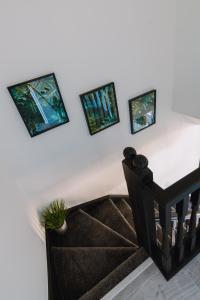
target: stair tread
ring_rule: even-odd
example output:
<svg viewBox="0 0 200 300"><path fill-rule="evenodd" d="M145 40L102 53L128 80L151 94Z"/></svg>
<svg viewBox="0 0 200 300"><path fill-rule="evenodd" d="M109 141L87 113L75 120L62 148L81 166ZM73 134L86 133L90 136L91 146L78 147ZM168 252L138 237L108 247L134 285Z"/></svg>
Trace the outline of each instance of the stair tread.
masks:
<svg viewBox="0 0 200 300"><path fill-rule="evenodd" d="M134 252L134 248L130 247L119 247L115 248L111 247L52 247L52 251L54 259L54 265L57 283L60 291L60 295L62 299L74 300L78 298L96 285L102 280L118 266L130 257Z"/></svg>
<svg viewBox="0 0 200 300"><path fill-rule="evenodd" d="M125 199L121 198L123 199L118 199L120 200L115 201L115 204L127 220L132 227L135 228L133 220L132 211L131 207L130 206Z"/></svg>
<svg viewBox="0 0 200 300"><path fill-rule="evenodd" d="M120 234L121 235L132 242L136 244L137 240L135 232L121 212L113 202L111 199L108 199L98 204L87 211L87 213L104 224Z"/></svg>
<svg viewBox="0 0 200 300"><path fill-rule="evenodd" d="M67 221L68 228L65 234L59 235L55 232L52 231L51 235L52 241L53 246L67 247L124 247L131 247L134 245L126 239L121 236L114 231L83 211L79 209L79 210L69 215Z"/></svg>
<svg viewBox="0 0 200 300"><path fill-rule="evenodd" d="M143 248L139 248L135 253L128 257L128 259L123 262L115 269L104 278L95 286L90 290L83 295L79 300L98 300L102 298L104 296L121 281L132 272L149 257L145 250Z"/></svg>

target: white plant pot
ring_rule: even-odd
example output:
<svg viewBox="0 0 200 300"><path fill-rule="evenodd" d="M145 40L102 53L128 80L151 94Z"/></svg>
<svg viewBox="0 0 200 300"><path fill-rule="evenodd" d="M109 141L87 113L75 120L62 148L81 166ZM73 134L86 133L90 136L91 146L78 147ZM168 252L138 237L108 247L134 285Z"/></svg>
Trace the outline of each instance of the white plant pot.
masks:
<svg viewBox="0 0 200 300"><path fill-rule="evenodd" d="M57 232L61 234L65 233L67 229L67 226L66 219L63 224L60 228L56 229Z"/></svg>

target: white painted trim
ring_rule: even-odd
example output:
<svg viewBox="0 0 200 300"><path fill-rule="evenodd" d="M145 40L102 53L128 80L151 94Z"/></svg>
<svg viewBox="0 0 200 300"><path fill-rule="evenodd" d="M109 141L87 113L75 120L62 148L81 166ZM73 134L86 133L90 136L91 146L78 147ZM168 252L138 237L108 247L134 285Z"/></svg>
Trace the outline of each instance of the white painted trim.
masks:
<svg viewBox="0 0 200 300"><path fill-rule="evenodd" d="M142 264L126 277L117 285L108 293L102 298L100 299L103 300L112 300L116 296L132 282L142 273L152 264L153 264L153 260L150 258L149 258L142 263Z"/></svg>

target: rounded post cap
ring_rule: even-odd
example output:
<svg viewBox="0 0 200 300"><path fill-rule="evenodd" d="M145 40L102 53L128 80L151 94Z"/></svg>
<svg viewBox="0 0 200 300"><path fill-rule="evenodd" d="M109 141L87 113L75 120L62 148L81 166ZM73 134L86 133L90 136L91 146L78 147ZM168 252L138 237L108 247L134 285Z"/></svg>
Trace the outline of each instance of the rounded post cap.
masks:
<svg viewBox="0 0 200 300"><path fill-rule="evenodd" d="M136 156L135 156L132 163L135 168L143 169L147 168L148 164L148 159L143 155L138 155Z"/></svg>
<svg viewBox="0 0 200 300"><path fill-rule="evenodd" d="M131 147L126 147L123 152L123 154L126 160L127 159L133 159L137 154L135 149Z"/></svg>

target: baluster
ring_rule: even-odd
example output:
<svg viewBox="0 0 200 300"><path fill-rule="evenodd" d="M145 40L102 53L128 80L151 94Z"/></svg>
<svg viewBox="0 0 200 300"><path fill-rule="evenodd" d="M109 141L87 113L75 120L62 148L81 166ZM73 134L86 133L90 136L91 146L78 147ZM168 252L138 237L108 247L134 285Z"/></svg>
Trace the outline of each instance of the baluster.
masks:
<svg viewBox="0 0 200 300"><path fill-rule="evenodd" d="M200 214L198 209L197 216L197 230L200 231Z"/></svg>
<svg viewBox="0 0 200 300"><path fill-rule="evenodd" d="M195 247L196 243L196 236L197 232L196 227L197 217L196 215L199 207L200 201L200 196L199 198L200 193L199 189L191 194L191 199L190 199L192 206L192 211L190 221L189 229L190 245L190 250L193 251Z"/></svg>
<svg viewBox="0 0 200 300"><path fill-rule="evenodd" d="M162 264L164 269L167 273L170 272L171 268L171 259L170 246L170 242L169 235L171 227L171 208L169 207L160 207L160 223L162 227L162 238L163 236L162 245Z"/></svg>
<svg viewBox="0 0 200 300"><path fill-rule="evenodd" d="M174 220L172 222L172 239L171 237L172 242L172 246L174 246L176 241L176 236L177 226L177 222L178 221Z"/></svg>
<svg viewBox="0 0 200 300"><path fill-rule="evenodd" d="M176 210L178 217L178 224L176 240L176 245L175 243L176 250L178 257L178 262L180 262L183 260L184 254L184 247L185 249L184 240L184 224L186 215L188 210L189 198L188 196L187 198L176 204Z"/></svg>

